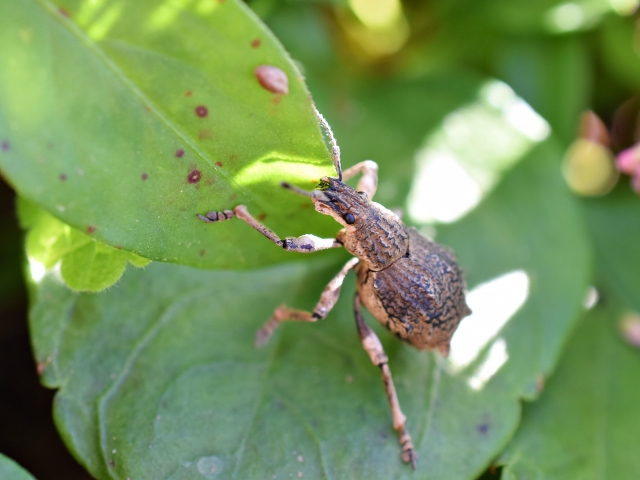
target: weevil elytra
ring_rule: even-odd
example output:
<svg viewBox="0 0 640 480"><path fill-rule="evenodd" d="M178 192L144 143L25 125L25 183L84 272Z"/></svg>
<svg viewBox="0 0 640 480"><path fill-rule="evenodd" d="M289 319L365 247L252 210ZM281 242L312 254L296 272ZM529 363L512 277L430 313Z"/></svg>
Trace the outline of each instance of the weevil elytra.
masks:
<svg viewBox="0 0 640 480"><path fill-rule="evenodd" d="M251 216L244 205L237 205L233 211L210 212L205 216L199 214L198 218L208 223L238 217L280 247L288 251L310 253L326 249L343 247L354 256L343 267L325 288L312 312L291 309L284 305L278 306L271 317L256 334L256 346L263 346L281 321L315 322L325 318L337 302L344 279L349 271L355 268L357 276L357 289L354 300L355 320L361 343L374 365L381 368L384 386L390 406L394 428L399 434L403 461L416 466L417 454L405 425L407 420L401 410L388 363L388 358L378 337L364 321L361 311L362 303L374 317L401 340L420 350L436 349L444 356L448 355L451 338L460 321L471 312L465 301L465 282L455 256L452 252L427 238L414 228L408 228L397 215L372 200L377 187L378 164L368 159L342 172L340 161L340 151L329 125L316 109L317 115L330 140L337 178L324 177L314 191L302 190L286 183L281 186L311 198L317 212L331 216L344 227L332 240L310 235L281 239L272 231ZM362 174L356 190L342 182L358 174Z"/></svg>

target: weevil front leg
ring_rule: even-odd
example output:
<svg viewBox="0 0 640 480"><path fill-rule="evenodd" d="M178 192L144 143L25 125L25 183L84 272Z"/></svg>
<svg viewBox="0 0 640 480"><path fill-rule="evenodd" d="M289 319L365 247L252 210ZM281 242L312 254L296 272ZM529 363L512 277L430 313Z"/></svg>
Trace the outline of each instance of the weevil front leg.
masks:
<svg viewBox="0 0 640 480"><path fill-rule="evenodd" d="M365 160L349 168L343 172L343 178L345 181L362 172L362 176L359 181L356 190L365 192L371 200L376 192L378 181L378 167L377 163L371 160Z"/></svg>
<svg viewBox="0 0 640 480"><path fill-rule="evenodd" d="M205 216L198 214L198 218L208 223L219 221L227 220L235 216L245 222L274 243L288 251L293 251L303 253L311 253L322 250L333 248L338 248L344 246L341 242L334 238L322 238L309 234L298 237L288 237L284 239L280 239L277 234L261 223L252 216L244 205L239 205L234 208L233 212L229 210L222 212L210 212Z"/></svg>
<svg viewBox="0 0 640 480"><path fill-rule="evenodd" d="M342 284L349 271L355 267L358 262L358 258L351 258L343 267L324 289L317 304L312 312L292 309L282 304L276 308L272 316L257 333L255 342L256 348L265 344L279 324L283 321L288 321L315 322L324 318L332 309L335 305L339 297Z"/></svg>
<svg viewBox="0 0 640 480"><path fill-rule="evenodd" d="M373 364L381 368L384 386L392 415L394 429L399 433L399 440L402 450L402 460L406 463L410 463L414 470L416 467L417 453L414 448L411 437L406 429L406 416L402 413L388 363L388 358L384 351L381 343L378 337L364 321L361 311L361 306L360 297L357 292L354 299L354 309L358 333L363 347L368 354Z"/></svg>

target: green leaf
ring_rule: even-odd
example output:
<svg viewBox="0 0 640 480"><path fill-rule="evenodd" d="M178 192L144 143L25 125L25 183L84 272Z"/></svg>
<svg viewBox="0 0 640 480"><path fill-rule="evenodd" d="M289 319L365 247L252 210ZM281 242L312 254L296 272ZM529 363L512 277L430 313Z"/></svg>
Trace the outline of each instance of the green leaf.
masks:
<svg viewBox="0 0 640 480"><path fill-rule="evenodd" d="M600 34L601 57L604 64L607 68L608 73L612 74L615 78L633 92L637 91L640 81L640 59L637 52L638 45L637 32L637 26L633 18L623 18L611 16L604 24Z"/></svg>
<svg viewBox="0 0 640 480"><path fill-rule="evenodd" d="M588 107L591 94L591 82L592 76L587 47L580 37L571 36L556 38L540 38L512 40L503 44L495 61L499 77L509 84L514 90L551 124L553 131L567 145L576 138L579 117Z"/></svg>
<svg viewBox="0 0 640 480"><path fill-rule="evenodd" d="M62 222L30 202L19 199L18 210L22 225L29 228L26 238L26 252L32 268L32 275L43 275L45 269L51 269L60 261L60 271L62 278L69 287L78 291L100 291L114 284L122 275L128 261L137 267L145 267L150 261L137 255L104 244Z"/></svg>
<svg viewBox="0 0 640 480"><path fill-rule="evenodd" d="M640 396L640 356L639 352L623 342L616 325L621 310L610 304L596 309L585 317L575 335L570 341L557 371L551 379L539 401L525 406L521 426L501 460L507 465L503 470L503 479L545 478L550 480L561 479L594 479L609 478L630 479L640 477L640 463L637 453L640 447L637 426L640 422L640 412L637 401Z"/></svg>
<svg viewBox="0 0 640 480"><path fill-rule="evenodd" d="M640 244L640 225L637 220L640 213L640 199L623 180L618 188L604 198L599 199L583 200L583 205L588 223L590 232L597 255L599 272L618 298L631 308L640 311L640 298L637 291L637 287L640 283L640 257L637 252Z"/></svg>
<svg viewBox="0 0 640 480"><path fill-rule="evenodd" d="M35 480L34 477L12 460L4 455L0 454L0 477L4 480Z"/></svg>
<svg viewBox="0 0 640 480"><path fill-rule="evenodd" d="M91 295L70 292L51 273L38 282L30 319L35 354L47 386L58 388L54 417L67 445L96 478L195 478L219 472L217 478L287 477L301 472L304 478L413 478L411 468L403 464L377 369L372 366L355 333L352 310L353 274L347 279L337 306L327 319L314 325L290 323L282 326L266 349L253 349L254 333L280 303L310 310L340 264L315 256L316 260L249 272L211 272L157 263L143 270L129 269L120 282L108 291ZM403 410L420 454L416 478L439 479L474 478L498 455L518 425L520 397L534 398L540 377L549 372L581 306L589 271L589 254L576 206L558 173L559 150L550 142L536 149L511 172L480 207L456 225L440 230L440 239L457 250L472 287L514 270L524 270L530 286L523 308L501 329L490 334L468 366L460 368L431 353L418 352L400 343L368 316L385 345ZM506 345L507 360L490 379L479 376L497 342Z"/></svg>
<svg viewBox="0 0 640 480"><path fill-rule="evenodd" d="M311 189L320 177L334 171L303 80L281 45L240 0L159 3L151 0L131 2L66 0L55 4L48 0L2 1L0 24L0 138L0 169L17 192L81 232L93 227L93 238L150 259L213 268L233 268L268 264L292 258L271 246L240 222L206 226L195 214L227 209L244 202L255 215L266 215L265 224L286 235L306 234L311 223L318 234L335 233L335 225L329 218L318 218L306 202L278 186L283 179ZM273 94L260 85L253 70L264 64L280 67L290 80L288 95Z"/></svg>

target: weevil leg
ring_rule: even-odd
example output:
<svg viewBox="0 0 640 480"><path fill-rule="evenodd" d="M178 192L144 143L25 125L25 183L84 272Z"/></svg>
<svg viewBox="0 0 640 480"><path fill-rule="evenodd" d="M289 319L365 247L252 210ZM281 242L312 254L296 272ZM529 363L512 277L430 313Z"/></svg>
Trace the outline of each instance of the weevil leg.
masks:
<svg viewBox="0 0 640 480"><path fill-rule="evenodd" d="M362 172L362 176L359 181L356 190L365 192L371 200L376 192L378 181L378 167L377 163L371 160L365 160L349 168L343 172L343 178L345 181Z"/></svg>
<svg viewBox="0 0 640 480"><path fill-rule="evenodd" d="M317 304L312 312L291 309L284 305L281 305L276 308L272 316L256 334L255 346L259 347L265 344L279 324L283 321L290 320L290 321L313 322L325 318L335 305L339 297L342 284L347 274L360 261L356 258L352 258L345 264L324 289Z"/></svg>
<svg viewBox="0 0 640 480"><path fill-rule="evenodd" d="M406 416L402 413L397 395L388 363L388 358L384 351L381 343L378 337L364 321L361 311L361 306L360 297L357 292L354 299L354 309L358 333L363 347L368 354L373 364L381 368L384 386L392 415L394 429L399 433L399 441L402 448L402 460L406 463L410 463L414 470L416 467L417 453L413 445L411 437L406 429Z"/></svg>
<svg viewBox="0 0 640 480"><path fill-rule="evenodd" d="M274 243L288 251L293 251L303 253L311 253L322 250L342 247L343 245L340 241L334 238L321 238L314 235L308 234L297 237L288 237L284 239L280 239L277 234L261 223L250 214L245 205L237 205L233 211L227 210L223 212L210 212L205 216L198 214L197 217L204 222L209 223L226 220L235 216L244 221Z"/></svg>

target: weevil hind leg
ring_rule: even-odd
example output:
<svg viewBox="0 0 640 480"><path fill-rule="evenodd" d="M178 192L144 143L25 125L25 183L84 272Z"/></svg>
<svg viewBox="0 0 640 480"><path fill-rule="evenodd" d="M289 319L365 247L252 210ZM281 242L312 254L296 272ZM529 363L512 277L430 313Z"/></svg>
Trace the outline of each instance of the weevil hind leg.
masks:
<svg viewBox="0 0 640 480"><path fill-rule="evenodd" d="M359 173L363 173L357 185L357 190L365 192L368 195L369 199L372 199L377 189L378 179L378 167L377 163L371 160L366 160L349 168L343 172L343 178L345 182Z"/></svg>
<svg viewBox="0 0 640 480"><path fill-rule="evenodd" d="M417 453L413 445L411 437L406 429L406 417L401 410L397 395L388 363L388 358L378 337L364 321L361 310L360 296L357 292L354 299L354 310L357 328L362 346L369 356L373 364L381 368L383 383L392 414L393 424L394 429L398 432L399 440L402 450L402 460L406 463L410 463L413 469L416 469Z"/></svg>
<svg viewBox="0 0 640 480"><path fill-rule="evenodd" d="M271 317L256 334L255 344L257 348L264 345L281 322L286 321L315 322L326 317L335 305L339 297L342 284L349 271L355 267L359 260L356 258L352 258L345 264L324 289L317 304L312 312L292 309L284 305L278 306Z"/></svg>
<svg viewBox="0 0 640 480"><path fill-rule="evenodd" d="M201 220L207 223L217 222L236 217L242 220L277 245L288 251L293 251L301 253L311 253L322 250L333 248L338 248L343 246L342 242L334 238L321 238L314 235L307 234L296 238L292 237L281 239L277 234L261 223L250 214L245 205L237 205L233 211L227 210L220 212L209 212L204 216L198 213L197 217Z"/></svg>

